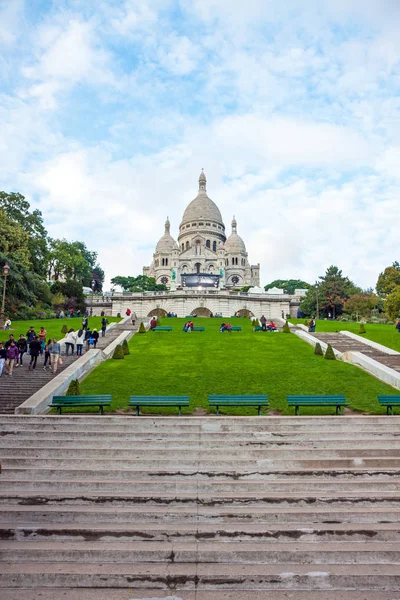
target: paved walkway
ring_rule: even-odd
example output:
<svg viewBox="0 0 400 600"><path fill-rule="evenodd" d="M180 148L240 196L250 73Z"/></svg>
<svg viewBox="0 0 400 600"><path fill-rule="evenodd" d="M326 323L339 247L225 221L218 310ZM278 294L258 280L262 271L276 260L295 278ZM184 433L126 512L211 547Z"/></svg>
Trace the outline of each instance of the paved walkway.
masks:
<svg viewBox="0 0 400 600"><path fill-rule="evenodd" d="M51 370L43 371L44 356L38 358L37 366L35 370L28 370L28 365L30 360L30 356L24 355L24 366L15 369L12 377L8 376L4 369L0 382L0 414L13 414L15 409L50 381L54 376ZM126 324L118 324L108 331L104 338L100 337L97 345L97 349L103 349L107 346L120 335L122 331L131 330L137 330L137 326L133 327L131 323ZM57 373L61 373L66 368L78 358L75 356L66 356L62 354L63 365L59 367Z"/></svg>

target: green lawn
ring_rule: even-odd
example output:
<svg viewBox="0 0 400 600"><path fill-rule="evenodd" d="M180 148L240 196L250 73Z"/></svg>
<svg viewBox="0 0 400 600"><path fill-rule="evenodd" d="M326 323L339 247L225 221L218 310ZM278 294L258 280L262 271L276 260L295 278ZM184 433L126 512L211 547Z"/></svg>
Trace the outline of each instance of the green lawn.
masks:
<svg viewBox="0 0 400 600"><path fill-rule="evenodd" d="M206 332L183 333L184 319L164 319L161 324L174 326L172 332L150 332L134 335L129 344L131 353L122 360L108 360L91 372L81 385L82 394L108 393L113 395L111 410L127 408L130 394L149 395L190 395L191 407L185 411L191 413L195 407L207 407L207 394L268 394L271 410L291 414L286 404L286 394L329 394L344 393L355 410L384 414L376 399L377 394L395 393L392 388L380 382L354 366L338 361L329 361L314 355L312 347L293 334L273 333L253 333L250 321L236 318L235 325L242 325L243 332L219 333L220 319L196 319L196 324L206 326ZM334 414L329 408L311 409L304 408L302 414ZM147 409L143 412L151 413L178 414L176 409ZM256 410L231 408L229 414L256 414Z"/></svg>
<svg viewBox="0 0 400 600"><path fill-rule="evenodd" d="M384 345L395 350L400 351L400 335L394 325L378 324L365 324L366 334L362 334L362 337L365 337L373 341ZM358 334L360 324L355 322L345 322L325 320L317 320L316 332L333 332L345 330ZM306 319L290 319L290 323L304 323Z"/></svg>
<svg viewBox="0 0 400 600"><path fill-rule="evenodd" d="M64 324L70 329L79 330L82 324L82 318L65 318L63 319L53 319L14 321L13 320L11 329L8 331L0 331L0 341L6 341L12 332L17 339L21 333L25 335L31 325L35 328L36 333L38 333L42 325L47 331L47 338L51 338L55 337L59 340L66 336L60 332ZM89 326L99 329L101 328L101 321L102 317L89 317ZM107 316L109 323L121 320L116 317L111 317Z"/></svg>

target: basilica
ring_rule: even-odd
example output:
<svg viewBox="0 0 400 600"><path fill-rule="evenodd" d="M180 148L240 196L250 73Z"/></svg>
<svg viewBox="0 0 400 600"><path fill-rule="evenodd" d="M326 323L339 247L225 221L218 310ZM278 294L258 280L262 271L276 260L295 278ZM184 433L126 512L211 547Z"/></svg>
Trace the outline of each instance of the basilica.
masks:
<svg viewBox="0 0 400 600"><path fill-rule="evenodd" d="M237 222L233 216L231 234L226 238L225 228L220 211L217 206L207 195L206 176L202 170L199 179L199 189L196 198L190 202L185 211L181 222L177 241L171 236L169 218L165 224L165 232L157 244L151 265L143 268L143 274L156 279L157 283L165 284L172 292L177 289L194 288L200 289L207 288L240 288L244 286L259 286L260 264L250 266L245 244L237 232Z"/></svg>

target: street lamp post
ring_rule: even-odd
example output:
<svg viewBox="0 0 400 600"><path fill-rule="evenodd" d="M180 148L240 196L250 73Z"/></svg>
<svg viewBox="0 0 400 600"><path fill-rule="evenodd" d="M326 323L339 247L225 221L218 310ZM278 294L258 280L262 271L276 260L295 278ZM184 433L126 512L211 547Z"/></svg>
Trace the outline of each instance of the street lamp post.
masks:
<svg viewBox="0 0 400 600"><path fill-rule="evenodd" d="M96 284L96 280L93 279L91 282L91 288L92 292L91 297L91 303L90 316L94 315L93 314L93 304L94 292Z"/></svg>
<svg viewBox="0 0 400 600"><path fill-rule="evenodd" d="M316 301L316 319L319 319L319 298L318 296L319 286L318 282L315 283Z"/></svg>
<svg viewBox="0 0 400 600"><path fill-rule="evenodd" d="M8 276L10 269L10 268L7 263L3 268L2 273L2 274L4 278L3 288L2 303L0 315L0 329L4 329L4 315L5 307L6 287L7 276Z"/></svg>

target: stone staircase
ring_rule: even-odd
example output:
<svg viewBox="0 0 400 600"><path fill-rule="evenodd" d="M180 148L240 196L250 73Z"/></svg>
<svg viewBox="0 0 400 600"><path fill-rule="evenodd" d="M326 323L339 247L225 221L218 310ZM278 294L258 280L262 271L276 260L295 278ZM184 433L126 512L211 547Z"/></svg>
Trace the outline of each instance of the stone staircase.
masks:
<svg viewBox="0 0 400 600"><path fill-rule="evenodd" d="M3 416L0 420L0 455L1 459L0 515L0 597L5 600L125 600L172 597L187 600L394 600L400 597L400 417L168 417L60 416L29 417Z"/></svg>
<svg viewBox="0 0 400 600"><path fill-rule="evenodd" d="M25 354L23 359L24 363L22 367L14 368L13 376L8 376L4 369L3 374L0 378L0 414L13 414L16 408L24 402L31 396L55 377L51 371L43 371L44 355L38 358L36 370L29 370L28 367L30 359L29 355ZM100 337L97 345L97 349L103 349L121 334L121 329L113 326L104 338ZM64 369L74 362L78 357L66 356L62 354L63 364L58 367L57 374L61 373Z"/></svg>
<svg viewBox="0 0 400 600"><path fill-rule="evenodd" d="M340 352L356 351L361 353L394 370L400 372L400 355L389 355L362 342L338 333L313 333L312 335L319 340L331 345L334 348Z"/></svg>

